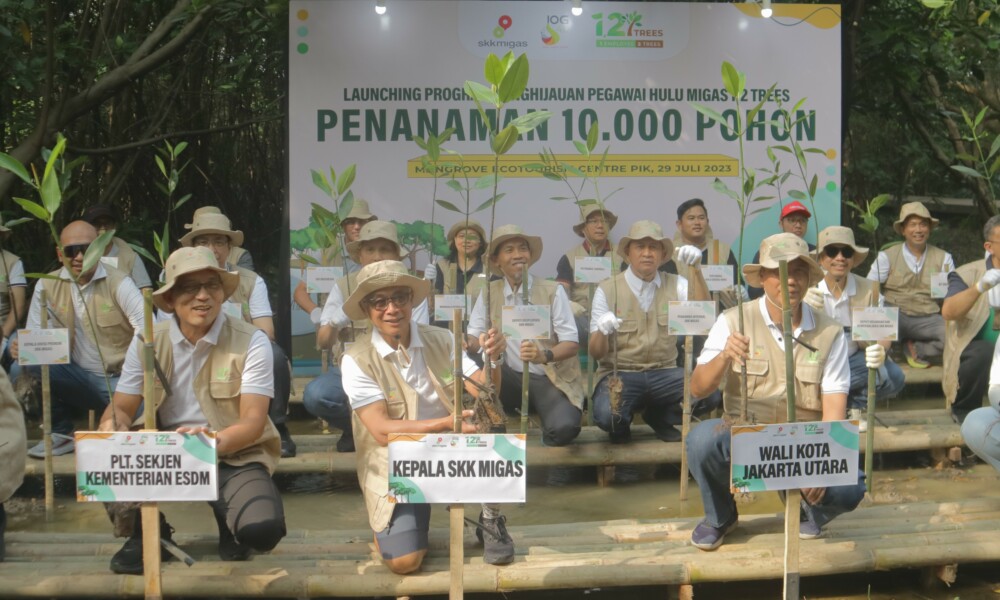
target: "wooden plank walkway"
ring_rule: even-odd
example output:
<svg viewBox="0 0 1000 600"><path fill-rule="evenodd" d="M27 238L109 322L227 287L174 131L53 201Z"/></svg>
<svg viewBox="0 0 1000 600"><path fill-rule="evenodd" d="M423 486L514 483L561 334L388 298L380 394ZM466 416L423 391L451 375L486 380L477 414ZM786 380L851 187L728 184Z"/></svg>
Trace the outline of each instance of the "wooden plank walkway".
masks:
<svg viewBox="0 0 1000 600"><path fill-rule="evenodd" d="M782 576L783 526L781 515L746 516L718 551L707 553L690 546L689 536L698 519L634 520L509 527L518 549L515 563L501 568L484 564L470 528L465 531L465 588L467 593L626 586L681 585L709 582L778 579ZM271 554L255 556L250 562L222 562L217 558L215 535L177 533L174 540L197 561L191 568L175 561L164 564L163 591L166 597L269 597L276 598L361 597L442 594L448 592L447 530L435 529L431 531L431 551L422 571L409 577L391 574L373 555L370 531L292 531ZM925 502L861 508L830 523L822 539L801 542L800 561L802 576L854 573L1000 560L1000 543L995 540L1000 523L1000 498L984 498L942 503ZM55 534L18 532L7 534L7 562L0 564L0 597L142 597L142 577L115 575L108 570L108 560L122 543L108 534Z"/></svg>
<svg viewBox="0 0 1000 600"><path fill-rule="evenodd" d="M623 445L609 444L607 434L595 427L585 427L576 441L565 447L542 447L538 430L530 430L528 445L528 468L562 466L606 466L628 464L680 463L681 444L661 442L653 436L652 430L646 425L634 425L632 443ZM886 411L878 415L883 424L876 427L875 452L895 452L949 448L963 445L960 429L951 419L946 409L923 409ZM294 436L298 447L298 456L281 460L278 466L278 473L308 473L325 472L339 474L354 474L356 469L355 453L337 453L333 448L340 434ZM75 467L73 455L54 457L54 474L59 475L72 475ZM26 475L39 476L44 474L44 462L26 457ZM860 437L861 449L864 450L865 436Z"/></svg>

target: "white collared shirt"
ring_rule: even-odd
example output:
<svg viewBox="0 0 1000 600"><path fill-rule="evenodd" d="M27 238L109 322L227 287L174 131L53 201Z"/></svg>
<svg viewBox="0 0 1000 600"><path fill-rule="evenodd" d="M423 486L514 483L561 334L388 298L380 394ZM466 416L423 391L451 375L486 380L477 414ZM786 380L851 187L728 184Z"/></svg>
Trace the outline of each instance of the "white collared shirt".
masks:
<svg viewBox="0 0 1000 600"><path fill-rule="evenodd" d="M625 272L625 279L631 291L638 301L643 312L648 312L652 304L656 291L662 284L662 278L659 271L651 282L646 282L636 275L630 266ZM611 310L608 304L606 296L601 287L597 287L593 298L590 323L590 333L595 333L598 329L597 325L599 318ZM686 301L688 297L688 282L683 276L677 275L677 288L676 292L678 301Z"/></svg>
<svg viewBox="0 0 1000 600"><path fill-rule="evenodd" d="M558 285L552 301L550 314L552 333L557 342L571 341L579 344L579 337L569 300L563 287ZM480 292L469 319L468 334L478 338L479 335L486 332L486 313L483 292ZM506 363L514 372L523 373L524 365L519 355L522 340L511 337L507 339ZM504 278L503 305L508 306L522 305L523 301L519 285L517 292L511 288L509 281ZM529 372L538 375L545 375L545 367L540 364L529 363ZM528 289L532 289L533 276L528 273ZM499 324L494 323L494 327L500 329Z"/></svg>
<svg viewBox="0 0 1000 600"><path fill-rule="evenodd" d="M867 276L867 279L884 283L887 281L890 269L890 261L888 256L884 251L880 251L877 256L877 260L873 263ZM903 243L902 252L904 262L913 273L920 274L927 256L925 251L918 260L905 243ZM935 266L943 272L949 272L955 270L955 266L952 255L945 251L945 257L941 265Z"/></svg>
<svg viewBox="0 0 1000 600"><path fill-rule="evenodd" d="M410 342L405 355L392 347L386 342L377 329L372 328L371 341L382 360L386 361L401 374L403 379L418 395L417 413L411 420L421 420L441 417L450 414L445 404L441 401L431 380L423 351L424 346L416 322L411 319L410 330ZM363 371L353 357L346 353L341 360L342 379L343 387L349 398L352 409L357 410L363 407L385 399L385 394L376 381ZM466 353L462 352L462 370L468 378L480 368L470 359ZM449 347L449 352L455 351Z"/></svg>
<svg viewBox="0 0 1000 600"><path fill-rule="evenodd" d="M193 344L184 337L175 318L171 318L169 332L172 349L173 370L169 373L171 393L157 411L160 429L172 430L182 426L209 426L208 421L201 409L194 388L194 378L205 365L217 343L225 318L221 312L207 333ZM270 398L274 396L273 356L269 340L264 332L258 329L252 335L241 380L241 394L258 394ZM128 394L143 395L143 371L140 355L143 344L137 336L127 351L121 376L116 391Z"/></svg>
<svg viewBox="0 0 1000 600"><path fill-rule="evenodd" d="M852 327L852 315L851 300L857 293L857 284L855 280L856 275L849 273L845 287L839 299L834 297L829 288L825 279L816 286L824 295L825 313L843 326ZM857 342L847 339L848 355L852 355L859 349ZM878 307L884 307L884 295L878 294Z"/></svg>
<svg viewBox="0 0 1000 600"><path fill-rule="evenodd" d="M847 350L846 337L841 329L835 338L824 366L821 387L822 394L848 393L850 386L850 373ZM718 317L706 339L703 349L697 361L699 365L708 363L722 352L731 333L724 314ZM773 322L766 308L766 296L757 299L759 311L774 341L783 352L784 346L782 329ZM793 331L793 337L800 337L803 331L811 331L816 326L811 307L802 303L802 316L800 324Z"/></svg>

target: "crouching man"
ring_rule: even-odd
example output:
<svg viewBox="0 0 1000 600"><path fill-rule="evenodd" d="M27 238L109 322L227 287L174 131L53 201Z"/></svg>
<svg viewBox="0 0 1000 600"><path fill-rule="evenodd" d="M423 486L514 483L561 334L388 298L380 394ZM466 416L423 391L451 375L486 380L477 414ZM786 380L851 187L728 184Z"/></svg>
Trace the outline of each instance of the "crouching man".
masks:
<svg viewBox="0 0 1000 600"><path fill-rule="evenodd" d="M388 497L388 437L390 433L420 434L451 431L453 426L452 403L446 391L453 380L453 346L451 332L436 327L417 324L412 320L413 306L424 302L430 290L430 282L410 275L404 265L397 261L379 261L364 266L358 274L356 288L343 304L343 311L352 321L371 320L371 334L358 340L347 350L342 362L343 385L353 410L352 421L356 446L358 475L378 550L387 567L395 573L404 574L418 570L428 549L430 505L417 503L395 503ZM510 563L514 557L514 547L497 504L483 504L476 535L484 544L484 562L497 565ZM492 371L494 387L500 384L500 364L506 343L494 328L480 336L480 344L488 358L497 367ZM484 381L483 373L463 351L463 375L480 382ZM463 432L475 433L475 426L463 422ZM473 385L466 383L468 393L477 394ZM471 417L474 411L465 410L462 416Z"/></svg>
<svg viewBox="0 0 1000 600"><path fill-rule="evenodd" d="M784 423L787 416L785 358L783 338L781 284L778 262L783 259L788 262L788 284L792 315L796 416L799 421L831 421L845 419L850 380L847 345L841 324L802 303L807 289L823 279L823 271L811 256L806 242L794 234L783 233L767 237L760 245L759 264L747 264L742 268L747 285L763 288L763 297L743 304L745 335L738 332L739 307L731 308L720 315L710 332L691 378L692 395L703 395L723 385L723 401L727 415L734 418L740 415L740 365L746 365L748 388L747 406L749 419L759 424ZM687 439L690 470L699 487L706 517L692 532L691 543L702 550L714 550L723 543L725 535L736 527L738 519L737 507L730 492L731 432L719 419L711 419L694 427ZM836 516L854 509L865 495L864 473L860 471L857 485L802 489L800 539L813 539L821 536L821 528Z"/></svg>
<svg viewBox="0 0 1000 600"><path fill-rule="evenodd" d="M160 429L188 433L216 432L219 499L211 503L219 530L219 557L233 562L248 559L252 551L270 551L286 534L282 501L271 475L280 457L280 437L268 417L268 405L274 389L272 348L265 332L241 320L221 314L223 302L239 287L240 275L219 267L212 251L203 247L184 247L171 254L165 268L166 284L153 294L154 302L161 310L173 313L172 318L154 326L155 357L168 381L170 393L166 395L162 382L157 381L157 395L154 399L143 399L142 340L137 337L128 349L117 390L99 425L102 431L114 431L112 411L116 412L118 430L127 430L137 417L144 400L153 401ZM137 509L119 518L135 520L131 536L110 561L112 572L139 575L143 570L141 522ZM169 540L172 531L161 514L161 535Z"/></svg>

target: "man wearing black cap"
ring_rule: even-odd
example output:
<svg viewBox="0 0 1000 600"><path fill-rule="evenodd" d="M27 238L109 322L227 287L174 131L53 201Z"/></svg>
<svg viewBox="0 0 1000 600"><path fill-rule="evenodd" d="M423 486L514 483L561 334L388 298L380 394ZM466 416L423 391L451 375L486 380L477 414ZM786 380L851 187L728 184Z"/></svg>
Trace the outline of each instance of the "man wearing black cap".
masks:
<svg viewBox="0 0 1000 600"><path fill-rule="evenodd" d="M140 257L124 240L114 236L106 248L102 261L131 276L138 289L151 288L152 284L150 278ZM118 219L116 214L110 206L102 204L97 204L88 208L83 215L83 220L94 226L97 230L99 235L109 230L118 230Z"/></svg>

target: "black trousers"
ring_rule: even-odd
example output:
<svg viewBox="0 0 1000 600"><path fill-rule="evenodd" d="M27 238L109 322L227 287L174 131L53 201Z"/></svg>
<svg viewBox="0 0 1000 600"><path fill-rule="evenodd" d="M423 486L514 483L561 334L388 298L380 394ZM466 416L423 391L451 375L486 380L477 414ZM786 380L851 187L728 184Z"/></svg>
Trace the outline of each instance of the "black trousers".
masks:
<svg viewBox="0 0 1000 600"><path fill-rule="evenodd" d="M529 374L529 410L539 414L543 434L542 441L547 446L563 446L573 441L581 432L581 411L570 403L568 398L544 375ZM521 406L522 373L515 371L505 364L501 368L501 387L500 400L506 412L510 414L519 414Z"/></svg>
<svg viewBox="0 0 1000 600"><path fill-rule="evenodd" d="M959 389L952 407L952 413L961 425L971 411L983 406L983 400L986 396L988 390L991 367L995 344L986 340L972 340L961 353L958 372Z"/></svg>

